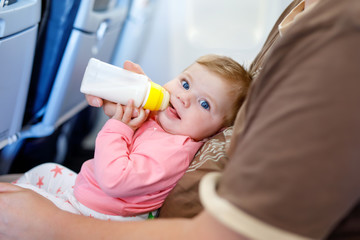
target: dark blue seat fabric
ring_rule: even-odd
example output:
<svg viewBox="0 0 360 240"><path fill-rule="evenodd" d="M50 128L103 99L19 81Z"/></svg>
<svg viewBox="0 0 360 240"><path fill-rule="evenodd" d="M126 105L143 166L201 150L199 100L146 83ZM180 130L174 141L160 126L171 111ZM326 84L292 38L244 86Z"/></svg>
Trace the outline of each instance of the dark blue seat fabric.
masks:
<svg viewBox="0 0 360 240"><path fill-rule="evenodd" d="M49 1L43 1L43 10L44 8L42 23L41 22L43 28L40 32L37 44L33 69L28 98L24 122L25 125L31 120L35 120L37 114L44 106L48 100L61 59L72 29L81 0Z"/></svg>

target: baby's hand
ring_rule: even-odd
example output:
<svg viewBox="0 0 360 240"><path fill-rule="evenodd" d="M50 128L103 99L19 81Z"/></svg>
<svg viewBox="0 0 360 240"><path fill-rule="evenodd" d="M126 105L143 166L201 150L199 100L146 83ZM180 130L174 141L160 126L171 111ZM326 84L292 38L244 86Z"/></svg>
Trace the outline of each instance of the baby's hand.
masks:
<svg viewBox="0 0 360 240"><path fill-rule="evenodd" d="M150 112L150 110L146 110L142 108L138 108L134 107L134 102L133 100L129 100L127 105L126 106L120 105L122 104L117 104L116 108L116 112L112 118L120 121L126 124L135 131L137 129L141 126L143 122L145 122Z"/></svg>

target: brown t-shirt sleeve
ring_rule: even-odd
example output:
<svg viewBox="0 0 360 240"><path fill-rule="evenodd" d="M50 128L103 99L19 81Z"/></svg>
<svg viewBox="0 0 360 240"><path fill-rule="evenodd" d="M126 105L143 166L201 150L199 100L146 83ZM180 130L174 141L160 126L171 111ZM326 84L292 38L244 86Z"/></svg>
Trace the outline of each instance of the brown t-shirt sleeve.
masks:
<svg viewBox="0 0 360 240"><path fill-rule="evenodd" d="M297 20L296 25L285 34L265 61L263 68L249 98L246 120L243 132L236 138L237 144L220 179L214 178L203 185L202 200L207 210L231 228L252 238L281 239L325 238L331 231L358 203L360 196L360 113L359 109L360 97L359 65L360 61L360 2L356 0L328 0L320 2L307 13ZM217 191L212 194L207 190L212 182ZM265 238L270 235L275 238Z"/></svg>

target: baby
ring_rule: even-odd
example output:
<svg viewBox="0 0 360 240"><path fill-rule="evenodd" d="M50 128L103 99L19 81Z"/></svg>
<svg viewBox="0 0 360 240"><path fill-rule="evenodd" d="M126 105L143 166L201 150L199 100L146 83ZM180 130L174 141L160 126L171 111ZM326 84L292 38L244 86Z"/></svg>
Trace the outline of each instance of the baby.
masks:
<svg viewBox="0 0 360 240"><path fill-rule="evenodd" d="M251 76L242 66L230 58L217 55L206 55L199 58L178 76L163 86L170 94L170 103L168 108L163 111L150 112L141 108L135 108L131 99L126 106L117 104L115 115L108 120L97 136L94 158L84 163L79 175L60 165L52 163L43 164L25 173L23 177L18 180L17 184L34 190L53 201L58 207L71 212L101 219L122 220L138 220L145 219L154 214L161 206L166 197L186 171L194 156L205 140L233 123L237 113L245 98L251 81Z"/></svg>

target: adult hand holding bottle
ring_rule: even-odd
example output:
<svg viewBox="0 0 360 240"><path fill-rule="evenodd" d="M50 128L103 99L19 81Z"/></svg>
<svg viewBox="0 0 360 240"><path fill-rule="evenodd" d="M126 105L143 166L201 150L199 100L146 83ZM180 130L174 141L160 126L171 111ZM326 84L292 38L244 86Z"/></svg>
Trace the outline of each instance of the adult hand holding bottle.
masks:
<svg viewBox="0 0 360 240"><path fill-rule="evenodd" d="M86 94L85 96L87 101L90 106L97 107L103 107L104 113L109 117L113 117L116 111L117 104L113 102L111 102L95 96ZM124 64L123 68L132 72L145 75L145 74L142 69L139 65L130 61L125 61Z"/></svg>

